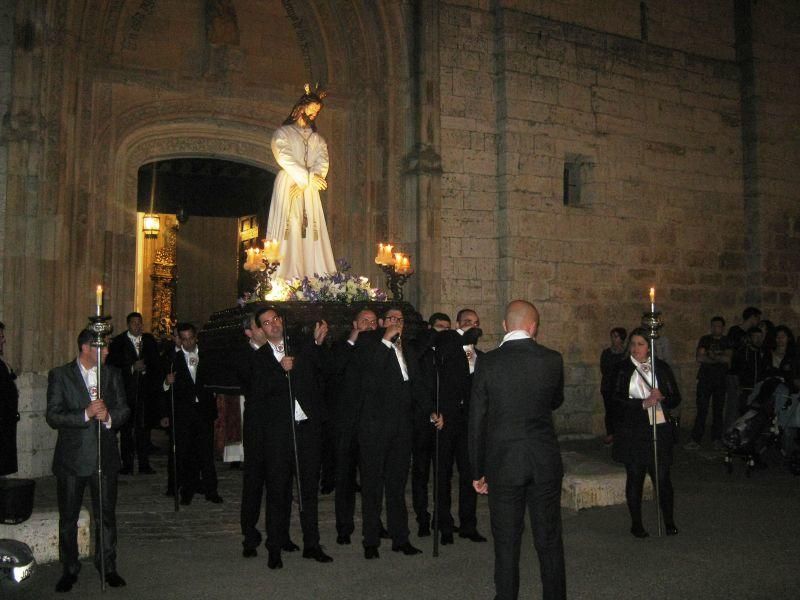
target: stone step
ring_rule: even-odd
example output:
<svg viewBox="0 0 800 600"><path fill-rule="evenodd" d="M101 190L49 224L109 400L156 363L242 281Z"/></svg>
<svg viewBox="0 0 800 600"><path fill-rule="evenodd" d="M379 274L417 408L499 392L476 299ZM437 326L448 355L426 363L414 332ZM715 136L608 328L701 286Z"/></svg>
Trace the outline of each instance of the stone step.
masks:
<svg viewBox="0 0 800 600"><path fill-rule="evenodd" d="M625 484L626 476L624 467L618 464L602 461L577 452L563 451L562 456L565 474L562 483L561 507L577 510L599 506L607 506L625 503ZM648 477L645 481L644 499L652 499L652 485Z"/></svg>
<svg viewBox="0 0 800 600"><path fill-rule="evenodd" d="M59 516L58 511L34 511L29 519L22 523L14 525L0 524L0 539L14 539L25 543L30 547L38 564L43 564L58 561L59 557L58 546L58 528ZM91 550L90 517L87 508L82 508L80 514L78 522L78 545L79 555L81 559L89 557Z"/></svg>

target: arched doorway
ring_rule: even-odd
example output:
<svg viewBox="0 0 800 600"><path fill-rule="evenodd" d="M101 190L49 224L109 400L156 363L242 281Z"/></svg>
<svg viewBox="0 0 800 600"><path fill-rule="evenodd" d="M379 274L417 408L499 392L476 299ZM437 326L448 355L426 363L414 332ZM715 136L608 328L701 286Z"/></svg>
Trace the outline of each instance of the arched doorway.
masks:
<svg viewBox="0 0 800 600"><path fill-rule="evenodd" d="M266 223L274 174L263 168L236 161L207 157L187 157L150 162L139 167L137 178L137 242L135 308L143 314L146 327L159 336L167 336L173 320L188 321L201 327L211 312L232 306L243 289L250 285L250 274L241 268L244 249L256 242ZM159 217L159 232L145 233L142 219L147 212Z"/></svg>

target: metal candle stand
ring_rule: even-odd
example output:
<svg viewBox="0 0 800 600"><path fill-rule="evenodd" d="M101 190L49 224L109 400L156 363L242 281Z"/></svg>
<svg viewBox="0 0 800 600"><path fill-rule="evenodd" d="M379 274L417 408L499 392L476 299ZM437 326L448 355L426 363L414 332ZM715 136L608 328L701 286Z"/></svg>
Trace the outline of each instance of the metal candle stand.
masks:
<svg viewBox="0 0 800 600"><path fill-rule="evenodd" d="M392 292L393 300L398 301L403 301L403 292L402 287L413 274L413 270L407 273L396 273L394 265L379 264L379 266L386 276L386 284L390 291Z"/></svg>
<svg viewBox="0 0 800 600"><path fill-rule="evenodd" d="M657 388L656 369L656 360L655 341L659 336L659 330L663 327L664 323L660 311L656 311L651 303L651 311L643 313L641 324L643 328L649 332L650 343L651 377L650 385L651 389ZM659 538L663 535L662 514L661 516L658 462L657 437L657 405L651 408L652 433L654 460L653 482L654 486L657 520L657 530Z"/></svg>
<svg viewBox="0 0 800 600"><path fill-rule="evenodd" d="M256 295L262 299L266 299L266 296L271 292L272 288L271 278L277 270L280 264L280 261L268 261L263 258L264 269L254 272L253 275L257 282L256 291Z"/></svg>
<svg viewBox="0 0 800 600"><path fill-rule="evenodd" d="M105 544L104 531L103 482L102 453L102 428L104 424L97 419L97 465L98 487L98 515L96 515L96 526L99 530L99 546L101 581L101 589L104 593L106 589L105 570ZM89 317L90 322L88 329L95 335L90 345L97 350L97 380L96 384L98 398L102 398L102 380L101 376L102 364L102 349L107 345L106 338L112 331L111 316L98 315ZM97 313L101 312L99 305Z"/></svg>

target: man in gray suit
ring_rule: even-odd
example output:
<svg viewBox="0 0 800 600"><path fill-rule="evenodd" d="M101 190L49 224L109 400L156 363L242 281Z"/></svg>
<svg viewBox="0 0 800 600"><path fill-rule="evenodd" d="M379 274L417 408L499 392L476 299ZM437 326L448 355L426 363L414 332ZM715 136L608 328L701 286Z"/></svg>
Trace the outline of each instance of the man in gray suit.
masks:
<svg viewBox="0 0 800 600"><path fill-rule="evenodd" d="M565 570L560 507L561 484L563 472L560 450L552 419L552 411L563 403L563 360L560 354L537 343L535 339L539 323L539 313L530 302L516 300L508 305L503 326L506 334L499 348L483 355L477 363L473 384L469 417L469 440L470 460L474 473L473 485L479 494L489 494L491 526L494 540L496 600L516 600L518 596L520 547L526 507L529 511L535 546L539 559L544 600L564 600L566 596Z"/></svg>
<svg viewBox="0 0 800 600"><path fill-rule="evenodd" d="M59 553L64 572L56 587L56 592L69 592L77 580L80 567L77 539L77 525L85 487L90 486L95 535L95 566L100 571L100 526L103 527L105 547L105 580L112 587L125 586L125 581L116 571L116 544L117 540L115 510L120 460L116 432L129 418L130 410L126 403L124 389L119 371L115 367L103 366L101 380L102 389L98 395L97 382L97 350L90 345L94 337L91 331L83 330L78 337L78 358L49 372L48 380L46 420L51 427L59 431L54 455L52 470L57 479L57 492L59 511ZM98 467L98 421L102 446L103 498L103 523L99 524ZM102 352L104 361L109 350L105 346Z"/></svg>

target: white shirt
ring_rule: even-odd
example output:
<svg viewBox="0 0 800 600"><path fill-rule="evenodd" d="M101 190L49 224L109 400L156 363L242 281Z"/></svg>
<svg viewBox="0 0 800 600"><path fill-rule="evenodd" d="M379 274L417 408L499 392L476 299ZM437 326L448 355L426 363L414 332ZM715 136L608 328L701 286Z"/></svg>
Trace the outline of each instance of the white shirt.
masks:
<svg viewBox="0 0 800 600"><path fill-rule="evenodd" d="M394 351L401 369L402 376L404 381L405 382L409 381L409 378L407 366L399 344L391 342L385 339L382 339L382 343L387 347L392 348Z"/></svg>
<svg viewBox="0 0 800 600"><path fill-rule="evenodd" d="M199 348L196 346L194 351L188 351L181 347L189 371L193 382L196 382L196 375L199 362Z"/></svg>
<svg viewBox="0 0 800 600"><path fill-rule="evenodd" d="M501 347L503 343L510 341L524 339L532 339L528 332L524 330L513 330L505 334L500 344Z"/></svg>
<svg viewBox="0 0 800 600"><path fill-rule="evenodd" d="M97 376L97 366L87 369L85 368L79 359L76 359L83 379L89 394L90 402L98 399ZM111 426L111 418L109 413L108 421L103 424L106 426L109 430ZM87 423L90 419L85 409L84 414L84 419Z"/></svg>
<svg viewBox="0 0 800 600"><path fill-rule="evenodd" d="M303 410L299 401L295 396L294 401L294 418L296 422L307 420L308 418L306 414ZM285 349L282 343L277 345L271 341L267 340L272 349L276 359L279 363L285 356Z"/></svg>
<svg viewBox="0 0 800 600"><path fill-rule="evenodd" d="M132 335L128 330L127 335L132 343L135 349L137 357L138 359L141 355L141 345L142 335L136 336Z"/></svg>
<svg viewBox="0 0 800 600"><path fill-rule="evenodd" d="M650 361L639 362L632 356L629 358L636 368L630 379L629 388L629 396L632 398L645 400L650 394L651 388L658 388L658 382L657 377L652 373ZM656 420L657 424L665 423L665 418L660 403L656 405ZM652 411L642 406L643 410L647 410L650 423L652 426ZM648 379L643 379L642 374ZM652 375L653 381L650 380Z"/></svg>
<svg viewBox="0 0 800 600"><path fill-rule="evenodd" d="M468 361L469 369L470 374L473 374L476 366L477 355L474 344L467 344L462 346L466 357ZM459 335L464 336L465 331L459 328L456 331Z"/></svg>

